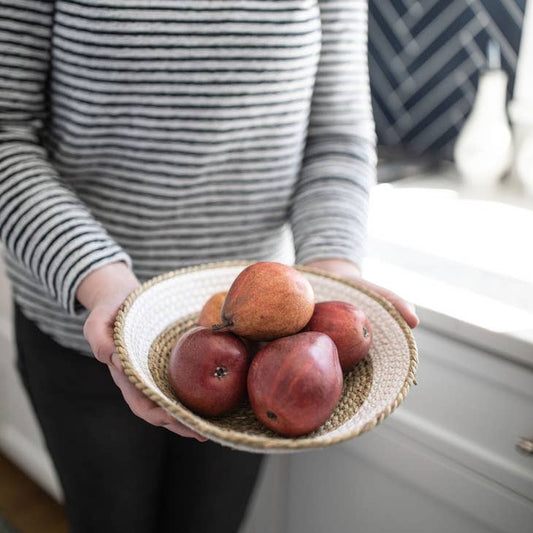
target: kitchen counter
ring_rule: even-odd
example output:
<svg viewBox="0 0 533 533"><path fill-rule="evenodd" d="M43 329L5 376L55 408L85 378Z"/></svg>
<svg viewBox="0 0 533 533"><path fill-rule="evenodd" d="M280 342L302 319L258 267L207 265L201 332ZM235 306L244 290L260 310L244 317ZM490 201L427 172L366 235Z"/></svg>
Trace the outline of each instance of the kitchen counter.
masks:
<svg viewBox="0 0 533 533"><path fill-rule="evenodd" d="M474 189L465 185L451 167L438 173L414 176L375 187L371 196L369 254L363 266L365 277L398 293L415 304L424 327L473 345L533 368L533 247L531 243L533 232L533 197L525 195L519 184L511 180L487 189Z"/></svg>

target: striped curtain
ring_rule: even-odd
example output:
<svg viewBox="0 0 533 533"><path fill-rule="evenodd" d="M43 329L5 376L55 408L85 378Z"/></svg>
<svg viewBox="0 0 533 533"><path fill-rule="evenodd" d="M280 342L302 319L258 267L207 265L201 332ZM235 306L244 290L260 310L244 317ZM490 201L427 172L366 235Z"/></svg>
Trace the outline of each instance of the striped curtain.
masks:
<svg viewBox="0 0 533 533"><path fill-rule="evenodd" d="M369 0L369 63L374 112L379 143L385 146L401 147L413 154L427 154L445 158L451 157L454 141L474 101L479 73L485 68L487 44L491 39L500 45L502 66L509 75L508 97L512 93L526 0Z"/></svg>

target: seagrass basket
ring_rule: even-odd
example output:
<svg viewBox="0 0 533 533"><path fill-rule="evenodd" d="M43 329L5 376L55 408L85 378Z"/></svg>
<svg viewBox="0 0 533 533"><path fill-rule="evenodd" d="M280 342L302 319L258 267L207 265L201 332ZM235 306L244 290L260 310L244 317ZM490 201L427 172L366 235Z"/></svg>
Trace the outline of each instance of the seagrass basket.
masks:
<svg viewBox="0 0 533 533"><path fill-rule="evenodd" d="M114 331L115 343L126 375L143 393L181 422L209 439L230 447L247 451L263 453L287 452L324 447L353 438L371 429L384 420L404 399L414 381L417 367L417 351L415 342L409 327L390 303L378 295L355 283L305 267L295 267L307 277L314 289L316 301L341 300L360 306L369 318L373 332L373 342L369 354L355 368L344 374L344 385L340 402L328 420L314 432L296 438L282 437L264 427L255 417L251 409L245 406L225 416L206 418L197 415L180 403L168 383L167 369L170 353L179 336L195 325L196 318L205 301L214 293L227 290L235 278L250 263L236 262L203 265L170 272L145 282L125 300L117 316Z"/></svg>

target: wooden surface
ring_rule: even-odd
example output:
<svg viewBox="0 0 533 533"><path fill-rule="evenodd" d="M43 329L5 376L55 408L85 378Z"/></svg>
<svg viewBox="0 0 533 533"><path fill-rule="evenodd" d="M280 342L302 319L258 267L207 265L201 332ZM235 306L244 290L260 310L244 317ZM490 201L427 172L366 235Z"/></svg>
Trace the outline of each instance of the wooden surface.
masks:
<svg viewBox="0 0 533 533"><path fill-rule="evenodd" d="M0 454L0 508L4 517L10 524L14 528L21 533L67 533L68 526L64 508L49 496L5 457Z"/></svg>

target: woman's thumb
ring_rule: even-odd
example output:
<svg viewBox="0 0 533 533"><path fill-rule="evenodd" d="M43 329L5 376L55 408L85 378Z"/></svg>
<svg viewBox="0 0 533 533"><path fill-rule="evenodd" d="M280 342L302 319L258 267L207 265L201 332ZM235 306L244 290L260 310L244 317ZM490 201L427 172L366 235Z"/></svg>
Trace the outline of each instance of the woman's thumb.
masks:
<svg viewBox="0 0 533 533"><path fill-rule="evenodd" d="M84 335L90 346L97 360L108 365L112 363L111 356L116 350L113 338L113 326L117 310L103 307L95 307L86 320L84 327Z"/></svg>

